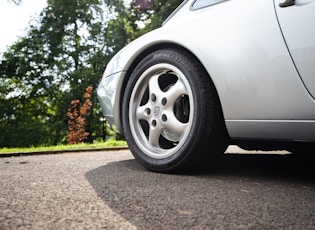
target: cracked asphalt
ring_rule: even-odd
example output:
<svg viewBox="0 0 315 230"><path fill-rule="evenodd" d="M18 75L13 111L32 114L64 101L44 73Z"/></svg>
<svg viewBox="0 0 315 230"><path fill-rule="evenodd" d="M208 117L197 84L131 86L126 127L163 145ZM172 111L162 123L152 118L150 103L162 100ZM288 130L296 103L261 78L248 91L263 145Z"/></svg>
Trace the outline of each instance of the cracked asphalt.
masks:
<svg viewBox="0 0 315 230"><path fill-rule="evenodd" d="M257 152L243 151L231 146L222 163L217 171L198 174L176 175L162 174L150 172L141 167L134 159L129 150L67 153L63 154L11 157L0 158L0 229L189 229L315 229L315 172L313 155L300 157L282 153L262 155Z"/></svg>

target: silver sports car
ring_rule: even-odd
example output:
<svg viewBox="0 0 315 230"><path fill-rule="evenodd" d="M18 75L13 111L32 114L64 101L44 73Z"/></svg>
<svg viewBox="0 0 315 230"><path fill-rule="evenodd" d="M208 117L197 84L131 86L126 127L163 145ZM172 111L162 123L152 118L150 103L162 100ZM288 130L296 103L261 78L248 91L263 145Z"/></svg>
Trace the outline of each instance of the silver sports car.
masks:
<svg viewBox="0 0 315 230"><path fill-rule="evenodd" d="M292 151L308 151L315 141L315 0L187 0L165 21L162 27L143 36L126 46L109 62L97 91L100 104L110 126L125 137L132 153L138 162L149 170L161 172L170 172L214 166L229 144L235 144L245 148L266 150L285 149Z"/></svg>

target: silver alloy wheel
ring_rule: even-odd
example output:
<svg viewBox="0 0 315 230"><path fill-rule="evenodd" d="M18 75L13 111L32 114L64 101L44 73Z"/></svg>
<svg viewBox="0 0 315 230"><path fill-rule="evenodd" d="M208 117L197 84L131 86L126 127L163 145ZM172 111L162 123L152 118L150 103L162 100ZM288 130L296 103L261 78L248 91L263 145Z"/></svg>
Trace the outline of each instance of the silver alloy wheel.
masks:
<svg viewBox="0 0 315 230"><path fill-rule="evenodd" d="M155 159L164 159L173 155L178 151L185 142L191 130L194 113L193 114L194 103L192 91L189 83L185 75L176 67L169 64L164 63L153 65L141 74L134 87L131 95L129 107L129 117L131 133L136 143L143 152L148 156Z"/></svg>

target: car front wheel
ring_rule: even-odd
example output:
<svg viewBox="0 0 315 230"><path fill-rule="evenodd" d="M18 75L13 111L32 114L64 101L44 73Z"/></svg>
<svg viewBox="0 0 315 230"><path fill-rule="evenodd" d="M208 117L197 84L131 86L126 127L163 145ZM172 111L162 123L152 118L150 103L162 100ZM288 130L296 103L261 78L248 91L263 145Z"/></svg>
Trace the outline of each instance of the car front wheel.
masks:
<svg viewBox="0 0 315 230"><path fill-rule="evenodd" d="M124 133L130 149L137 161L147 169L159 172L174 172L192 169L200 169L206 166L213 166L227 147L227 136L220 105L215 89L207 73L199 62L189 53L181 50L173 49L163 49L151 53L140 62L133 72L127 84L122 103L122 118Z"/></svg>

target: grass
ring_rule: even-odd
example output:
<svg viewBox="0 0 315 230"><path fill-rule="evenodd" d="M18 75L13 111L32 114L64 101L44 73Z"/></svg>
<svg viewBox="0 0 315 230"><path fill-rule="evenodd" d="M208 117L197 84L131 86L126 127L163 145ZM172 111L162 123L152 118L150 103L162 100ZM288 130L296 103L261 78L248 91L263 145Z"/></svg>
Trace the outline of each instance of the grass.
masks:
<svg viewBox="0 0 315 230"><path fill-rule="evenodd" d="M22 148L1 148L0 150L0 154L17 153L37 152L54 151L65 151L78 150L103 148L122 147L127 147L127 145L126 141L122 141L108 140L110 141L96 143L92 144L84 144L86 143L71 145L67 145L47 146L34 147Z"/></svg>

